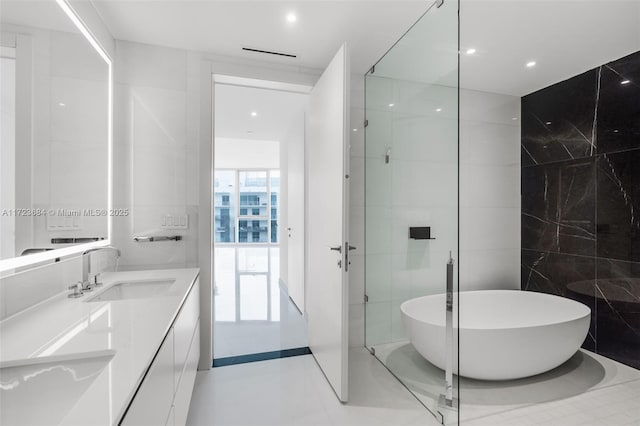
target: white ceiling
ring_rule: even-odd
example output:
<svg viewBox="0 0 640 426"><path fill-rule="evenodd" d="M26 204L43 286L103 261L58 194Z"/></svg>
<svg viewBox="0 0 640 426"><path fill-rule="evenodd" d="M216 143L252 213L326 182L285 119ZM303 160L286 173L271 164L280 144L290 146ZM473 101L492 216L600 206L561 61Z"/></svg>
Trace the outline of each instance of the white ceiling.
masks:
<svg viewBox="0 0 640 426"><path fill-rule="evenodd" d="M308 95L281 91L228 85L216 84L215 89L215 133L217 138L250 139L280 141L291 128L294 119L303 119L302 113L306 105ZM257 113L256 117L251 116L252 111Z"/></svg>
<svg viewBox="0 0 640 426"><path fill-rule="evenodd" d="M337 1L315 0L292 1L192 0L91 0L116 39L160 45L311 68L323 70L344 41L349 43L352 53L352 71L362 74L385 52L428 7L431 1L419 0L345 0ZM242 51L241 47L247 47L296 54L296 59ZM297 16L297 22L291 24L286 21L286 15L293 11Z"/></svg>
<svg viewBox="0 0 640 426"><path fill-rule="evenodd" d="M432 1L418 0L409 1L359 0L326 1L320 0L287 1L161 0L92 0L115 37L119 39L195 50L323 70L343 40L351 45L353 73L365 73L428 8ZM461 87L521 96L640 49L640 0L460 0ZM409 80L455 85L457 78L457 1L447 0L441 9L433 8L379 65L376 74ZM244 52L241 47L248 47L298 54L296 59ZM293 24L287 23L285 17L288 12L295 12L299 20ZM529 70L524 64L534 59L538 64ZM472 57L463 53L470 47L477 49Z"/></svg>
<svg viewBox="0 0 640 426"><path fill-rule="evenodd" d="M2 0L0 11L0 23L18 25L42 29L62 31L66 32L79 33L76 27L54 0Z"/></svg>
<svg viewBox="0 0 640 426"><path fill-rule="evenodd" d="M463 88L521 96L566 79L603 64L640 50L640 0L601 0L597 1L575 0L460 0L460 84ZM454 3L445 1L443 8L431 10L393 50L376 67L375 75L452 86L457 85L457 11ZM531 60L537 64L530 69L524 65ZM477 50L472 56L465 53L470 47Z"/></svg>

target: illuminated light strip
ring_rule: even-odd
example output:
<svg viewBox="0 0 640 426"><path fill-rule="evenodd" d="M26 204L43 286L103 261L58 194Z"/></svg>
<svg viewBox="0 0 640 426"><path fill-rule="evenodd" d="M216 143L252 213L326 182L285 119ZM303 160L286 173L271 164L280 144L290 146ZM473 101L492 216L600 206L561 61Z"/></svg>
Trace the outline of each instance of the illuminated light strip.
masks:
<svg viewBox="0 0 640 426"><path fill-rule="evenodd" d="M69 247L38 253L8 259L0 260L0 272L31 265L36 263L48 261L57 258L63 257L82 252L87 249L95 247L109 246L109 240L102 240L104 241L95 242Z"/></svg>
<svg viewBox="0 0 640 426"><path fill-rule="evenodd" d="M98 42L69 5L66 0L56 0L56 2L79 30L108 65L108 181L107 185L108 195L107 207L108 211L107 220L107 239L102 241L89 243L70 247L62 248L40 253L17 257L9 259L0 260L0 272L9 271L14 269L52 260L58 258L75 254L80 253L90 248L108 246L112 238L112 224L113 218L110 213L113 207L112 202L113 150L113 71L112 60L106 52Z"/></svg>
<svg viewBox="0 0 640 426"><path fill-rule="evenodd" d="M77 28L81 32L94 48L109 65L111 65L111 59L91 33L69 5L66 0L56 0L57 4L61 7L66 14L72 21Z"/></svg>

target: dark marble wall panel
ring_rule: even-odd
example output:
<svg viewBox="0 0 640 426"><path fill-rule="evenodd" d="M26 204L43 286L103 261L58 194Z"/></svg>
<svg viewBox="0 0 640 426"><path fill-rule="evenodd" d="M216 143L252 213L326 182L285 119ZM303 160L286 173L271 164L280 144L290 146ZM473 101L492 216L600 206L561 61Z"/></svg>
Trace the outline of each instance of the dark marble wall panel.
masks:
<svg viewBox="0 0 640 426"><path fill-rule="evenodd" d="M608 259L597 259L596 299L598 336L597 343L597 352L636 368L640 368L640 263L634 262L625 262Z"/></svg>
<svg viewBox="0 0 640 426"><path fill-rule="evenodd" d="M577 160L527 167L522 170L521 206L522 204L522 247L544 251L591 256L595 256L595 213L595 162L593 158L586 158L581 160Z"/></svg>
<svg viewBox="0 0 640 426"><path fill-rule="evenodd" d="M552 253L529 250L522 250L522 275L521 279L523 290L547 293L570 298L582 302L591 308L592 314L592 319L589 333L583 345L584 349L595 350L596 340L596 326L595 322L596 302L594 297L595 293L595 261L593 257L578 256L556 253Z"/></svg>
<svg viewBox="0 0 640 426"><path fill-rule="evenodd" d="M592 322L590 332L583 347L640 369L640 51L522 98L522 290L545 292L575 299L592 307Z"/></svg>
<svg viewBox="0 0 640 426"><path fill-rule="evenodd" d="M595 154L594 135L594 116L596 111L597 85L597 70L592 70L564 82L548 87L522 98L521 108L522 112L522 165L542 164L554 161L567 160L589 156Z"/></svg>
<svg viewBox="0 0 640 426"><path fill-rule="evenodd" d="M598 104L597 125L597 152L601 154L630 149L636 149L640 144L640 54L636 53L605 65L601 69L600 83L601 87Z"/></svg>
<svg viewBox="0 0 640 426"><path fill-rule="evenodd" d="M640 261L640 149L598 156L597 183L598 198L597 209L597 226L598 234L597 253L598 257L632 261Z"/></svg>

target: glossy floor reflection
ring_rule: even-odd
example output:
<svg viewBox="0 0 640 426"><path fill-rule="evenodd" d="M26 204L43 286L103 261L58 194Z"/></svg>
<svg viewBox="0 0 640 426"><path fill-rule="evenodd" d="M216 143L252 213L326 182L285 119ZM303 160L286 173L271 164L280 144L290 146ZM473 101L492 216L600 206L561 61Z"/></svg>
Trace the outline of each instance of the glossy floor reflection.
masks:
<svg viewBox="0 0 640 426"><path fill-rule="evenodd" d="M319 367L311 355L216 368L197 373L187 424L193 426L350 426L436 426L440 424L380 363L363 348L352 348L349 355L349 403L343 404L338 400Z"/></svg>
<svg viewBox="0 0 640 426"><path fill-rule="evenodd" d="M215 309L214 338L214 359L288 349L308 346L306 321L279 284L279 247L215 247L215 286L214 297Z"/></svg>

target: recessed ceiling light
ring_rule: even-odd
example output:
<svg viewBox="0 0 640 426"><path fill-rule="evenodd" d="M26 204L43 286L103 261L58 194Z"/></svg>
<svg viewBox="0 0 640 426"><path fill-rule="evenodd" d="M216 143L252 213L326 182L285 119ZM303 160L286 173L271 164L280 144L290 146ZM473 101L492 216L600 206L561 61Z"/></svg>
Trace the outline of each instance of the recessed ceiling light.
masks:
<svg viewBox="0 0 640 426"><path fill-rule="evenodd" d="M476 53L476 49L474 48L469 48L468 50L467 48L466 54L468 55L472 55Z"/></svg>
<svg viewBox="0 0 640 426"><path fill-rule="evenodd" d="M441 112L442 110L442 108L436 108L435 112L436 111L437 112Z"/></svg>
<svg viewBox="0 0 640 426"><path fill-rule="evenodd" d="M256 111L252 111L251 114L252 117L256 117L258 115Z"/></svg>
<svg viewBox="0 0 640 426"><path fill-rule="evenodd" d="M393 107L396 105L393 103L388 104L389 107Z"/></svg>
<svg viewBox="0 0 640 426"><path fill-rule="evenodd" d="M624 80L619 84L625 85L630 83L630 80Z"/></svg>
<svg viewBox="0 0 640 426"><path fill-rule="evenodd" d="M549 125L553 124L552 123L551 121L548 121L544 124Z"/></svg>
<svg viewBox="0 0 640 426"><path fill-rule="evenodd" d="M57 104L61 107L67 106L66 105L66 104L61 102Z"/></svg>
<svg viewBox="0 0 640 426"><path fill-rule="evenodd" d="M297 21L297 16L292 12L291 12L286 15L286 21L290 23L293 23Z"/></svg>
<svg viewBox="0 0 640 426"><path fill-rule="evenodd" d="M357 132L359 130L357 128L353 128L353 132Z"/></svg>
<svg viewBox="0 0 640 426"><path fill-rule="evenodd" d="M526 67L530 68L535 66L536 64L536 62L535 61L531 61L527 63L526 62Z"/></svg>
<svg viewBox="0 0 640 426"><path fill-rule="evenodd" d="M612 131L615 133L618 133L619 131L620 130L616 129Z"/></svg>

